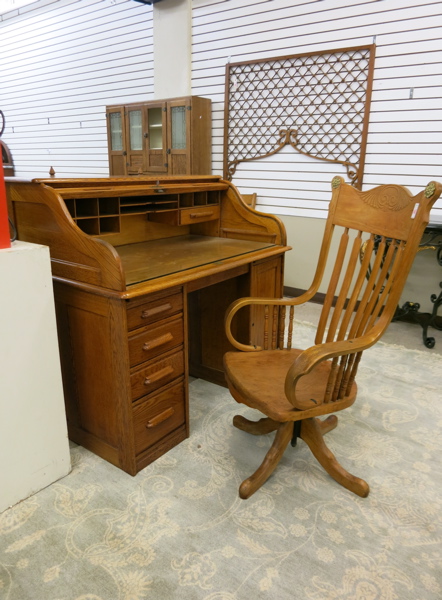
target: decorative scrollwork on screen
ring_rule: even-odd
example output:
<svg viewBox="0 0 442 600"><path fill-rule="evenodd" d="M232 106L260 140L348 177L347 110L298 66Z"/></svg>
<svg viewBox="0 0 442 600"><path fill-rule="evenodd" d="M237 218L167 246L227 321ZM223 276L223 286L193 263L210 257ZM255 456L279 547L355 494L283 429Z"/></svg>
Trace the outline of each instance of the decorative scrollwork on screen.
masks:
<svg viewBox="0 0 442 600"><path fill-rule="evenodd" d="M374 46L364 47L269 59L263 61L228 64L226 70L225 135L224 177L231 180L239 163L254 160L275 154L288 145L298 152L316 159L342 164L346 169L349 180L356 187L361 188L363 174L374 61Z"/></svg>

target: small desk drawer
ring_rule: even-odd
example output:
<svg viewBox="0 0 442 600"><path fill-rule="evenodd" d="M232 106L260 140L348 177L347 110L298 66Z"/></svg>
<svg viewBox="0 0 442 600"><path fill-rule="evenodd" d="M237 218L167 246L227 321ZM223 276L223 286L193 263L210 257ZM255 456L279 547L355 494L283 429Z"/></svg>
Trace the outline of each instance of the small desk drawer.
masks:
<svg viewBox="0 0 442 600"><path fill-rule="evenodd" d="M145 395L152 393L157 389L169 383L184 374L184 359L183 350L177 352L169 353L166 357L152 360L146 365L132 373L130 379L131 379L132 397L135 400Z"/></svg>
<svg viewBox="0 0 442 600"><path fill-rule="evenodd" d="M181 293L177 293L162 298L147 302L140 304L138 300L134 306L135 301L129 302L127 310L127 325L129 330L131 330L168 317L182 311L183 307L183 297Z"/></svg>
<svg viewBox="0 0 442 600"><path fill-rule="evenodd" d="M134 406L133 412L134 418L135 448L136 455L140 453L147 448L152 445L184 423L186 418L185 402L184 383L180 383Z"/></svg>
<svg viewBox="0 0 442 600"><path fill-rule="evenodd" d="M150 327L129 337L129 349L130 365L133 366L149 360L183 343L183 318L180 316L155 327Z"/></svg>
<svg viewBox="0 0 442 600"><path fill-rule="evenodd" d="M180 210L180 224L185 225L219 219L220 213L220 209L219 205L208 205L204 206L196 207L185 209Z"/></svg>

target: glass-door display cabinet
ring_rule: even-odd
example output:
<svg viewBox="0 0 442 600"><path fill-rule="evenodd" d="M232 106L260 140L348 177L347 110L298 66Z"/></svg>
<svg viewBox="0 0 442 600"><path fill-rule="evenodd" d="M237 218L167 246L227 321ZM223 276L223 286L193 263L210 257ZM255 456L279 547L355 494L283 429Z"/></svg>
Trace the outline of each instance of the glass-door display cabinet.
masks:
<svg viewBox="0 0 442 600"><path fill-rule="evenodd" d="M211 173L211 99L194 96L132 104L108 106L106 110L107 118L109 165L110 175L117 176L128 175L157 174L179 175Z"/></svg>

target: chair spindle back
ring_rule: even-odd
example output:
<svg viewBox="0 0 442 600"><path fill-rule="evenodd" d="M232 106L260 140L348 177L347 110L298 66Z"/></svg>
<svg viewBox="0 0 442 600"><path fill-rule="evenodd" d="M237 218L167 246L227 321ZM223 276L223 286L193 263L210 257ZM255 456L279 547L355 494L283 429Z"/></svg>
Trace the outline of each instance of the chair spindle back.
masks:
<svg viewBox="0 0 442 600"><path fill-rule="evenodd" d="M346 183L339 177L335 177L332 182L333 193L317 268L313 284L303 297L304 303L318 291L325 272L331 272L316 333L315 344L355 339L372 334L372 345L379 339L392 319L403 288L425 228L428 223L430 208L441 194L442 188L438 183L432 182L420 193L414 196L404 187L395 185L384 185L362 193ZM294 338L295 299L287 312L286 306L264 306L265 315L263 349L291 349ZM337 401L348 395L355 379L362 352L356 352L333 358L323 403ZM337 248L332 257L331 247ZM332 268L326 268L333 261Z"/></svg>

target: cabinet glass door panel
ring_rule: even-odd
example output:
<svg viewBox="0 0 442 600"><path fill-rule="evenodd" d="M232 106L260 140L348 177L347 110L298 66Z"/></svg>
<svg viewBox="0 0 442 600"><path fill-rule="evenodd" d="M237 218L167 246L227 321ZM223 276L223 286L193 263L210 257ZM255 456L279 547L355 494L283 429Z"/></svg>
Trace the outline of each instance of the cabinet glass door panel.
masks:
<svg viewBox="0 0 442 600"><path fill-rule="evenodd" d="M108 123L107 131L108 133L108 149L110 173L113 175L126 175L126 153L124 110L122 107L109 107L106 111Z"/></svg>
<svg viewBox="0 0 442 600"><path fill-rule="evenodd" d="M110 121L111 143L111 151L123 151L123 132L122 117L120 112L114 112L110 114Z"/></svg>
<svg viewBox="0 0 442 600"><path fill-rule="evenodd" d="M142 114L141 109L138 110L131 110L128 112L129 118L129 144L130 150L138 151L143 149Z"/></svg>
<svg viewBox="0 0 442 600"><path fill-rule="evenodd" d="M171 124L172 128L171 137L171 149L186 149L186 106L171 106Z"/></svg>
<svg viewBox="0 0 442 600"><path fill-rule="evenodd" d="M166 151L167 147L166 128L167 124L166 117L166 102L161 102L156 104L150 103L146 108L147 133L146 138L147 142L146 165L146 172L157 172L168 173L168 163Z"/></svg>
<svg viewBox="0 0 442 600"><path fill-rule="evenodd" d="M173 100L168 102L168 120L167 124L168 130L168 148L169 174L176 175L180 175L190 173L190 123L191 107L190 98L185 99Z"/></svg>
<svg viewBox="0 0 442 600"><path fill-rule="evenodd" d="M143 114L143 105L134 105L126 109L125 115L126 133L127 160L126 162L127 174L134 175L143 173L145 169L145 135L146 127L145 118Z"/></svg>
<svg viewBox="0 0 442 600"><path fill-rule="evenodd" d="M148 145L150 149L155 150L162 150L164 145L163 144L163 111L161 107L156 107L147 110L148 114Z"/></svg>

